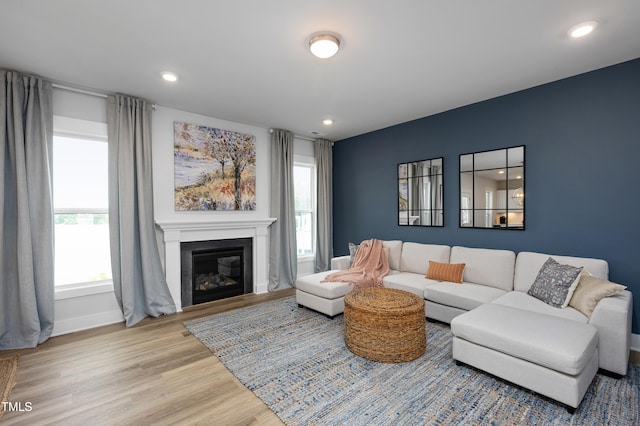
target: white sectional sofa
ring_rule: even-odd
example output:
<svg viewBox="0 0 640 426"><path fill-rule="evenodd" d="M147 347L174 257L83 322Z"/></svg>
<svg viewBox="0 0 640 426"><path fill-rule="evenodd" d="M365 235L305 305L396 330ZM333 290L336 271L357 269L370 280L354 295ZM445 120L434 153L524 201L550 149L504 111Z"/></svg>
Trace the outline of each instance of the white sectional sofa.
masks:
<svg viewBox="0 0 640 426"><path fill-rule="evenodd" d="M390 271L383 279L384 286L408 291L425 298L425 317L451 324L454 359L481 369L564 403L571 409L577 407L599 368L618 375L626 375L631 341L632 293L624 290L601 300L589 318L572 307L555 308L527 293L544 262L550 257L563 264L583 267L596 277L608 280L608 264L605 260L522 252L516 255L513 251L392 241L382 241L388 252ZM332 259L332 271L299 277L296 283L297 303L332 317L344 311L344 297L352 288L350 283L321 282L329 273L349 268L349 255ZM463 283L457 284L424 278L430 261L445 263L465 263Z"/></svg>

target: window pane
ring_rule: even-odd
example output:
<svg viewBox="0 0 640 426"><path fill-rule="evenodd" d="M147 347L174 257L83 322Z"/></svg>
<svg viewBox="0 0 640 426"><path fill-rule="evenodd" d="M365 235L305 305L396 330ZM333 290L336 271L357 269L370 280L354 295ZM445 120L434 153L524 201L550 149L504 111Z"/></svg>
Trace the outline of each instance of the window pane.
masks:
<svg viewBox="0 0 640 426"><path fill-rule="evenodd" d="M112 278L110 258L108 214L55 214L55 284L59 285L107 280Z"/></svg>
<svg viewBox="0 0 640 426"><path fill-rule="evenodd" d="M84 208L108 209L108 143L101 141L54 136L54 148L53 152L54 160L53 176L54 192L54 209Z"/></svg>
<svg viewBox="0 0 640 426"><path fill-rule="evenodd" d="M106 212L108 208L108 145L104 141L63 137L54 134L54 161L53 170L55 226L55 285L76 284L112 279L110 256L110 250L108 216Z"/></svg>
<svg viewBox="0 0 640 426"><path fill-rule="evenodd" d="M312 210L312 167L298 166L294 166L293 172L294 172L295 210Z"/></svg>
<svg viewBox="0 0 640 426"><path fill-rule="evenodd" d="M313 215L309 212L296 212L296 226L297 248L297 255L302 256L313 255L314 252L313 247Z"/></svg>

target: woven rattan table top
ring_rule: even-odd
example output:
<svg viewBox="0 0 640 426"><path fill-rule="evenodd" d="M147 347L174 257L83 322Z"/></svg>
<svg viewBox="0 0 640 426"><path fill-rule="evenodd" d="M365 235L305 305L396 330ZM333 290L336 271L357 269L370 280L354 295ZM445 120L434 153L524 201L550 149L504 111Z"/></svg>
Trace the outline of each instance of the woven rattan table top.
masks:
<svg viewBox="0 0 640 426"><path fill-rule="evenodd" d="M424 300L415 294L402 290L379 287L366 288L356 289L346 295L344 300L346 305L359 310L366 312L381 314L387 313L392 314L405 313L424 310Z"/></svg>

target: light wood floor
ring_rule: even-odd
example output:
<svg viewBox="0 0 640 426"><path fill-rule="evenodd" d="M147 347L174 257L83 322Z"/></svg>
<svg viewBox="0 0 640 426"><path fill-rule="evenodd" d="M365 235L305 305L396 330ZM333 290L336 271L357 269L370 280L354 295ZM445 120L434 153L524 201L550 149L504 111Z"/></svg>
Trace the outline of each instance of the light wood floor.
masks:
<svg viewBox="0 0 640 426"><path fill-rule="evenodd" d="M33 408L28 412L6 411L0 422L4 425L149 425L283 425L277 416L259 399L233 376L206 347L187 331L182 322L224 311L293 295L293 288L260 295L246 295L185 309L183 313L157 318L147 318L134 327L126 329L122 323L52 338L35 349L12 351L0 351L0 358L20 353L19 369L16 384L9 399L12 403L21 402L24 408L28 401Z"/></svg>

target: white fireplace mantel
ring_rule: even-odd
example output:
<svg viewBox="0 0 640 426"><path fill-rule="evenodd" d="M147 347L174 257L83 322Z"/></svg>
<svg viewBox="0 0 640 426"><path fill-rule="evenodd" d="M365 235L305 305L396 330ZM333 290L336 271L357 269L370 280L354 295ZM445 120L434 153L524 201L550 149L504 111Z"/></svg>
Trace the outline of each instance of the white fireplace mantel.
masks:
<svg viewBox="0 0 640 426"><path fill-rule="evenodd" d="M162 230L165 247L165 273L168 285L178 311L182 311L181 292L181 286L180 243L186 242L216 240L240 238L253 238L253 293L267 293L268 281L268 258L267 241L268 227L277 219L271 218L265 219L244 219L217 221L157 221L156 225Z"/></svg>

